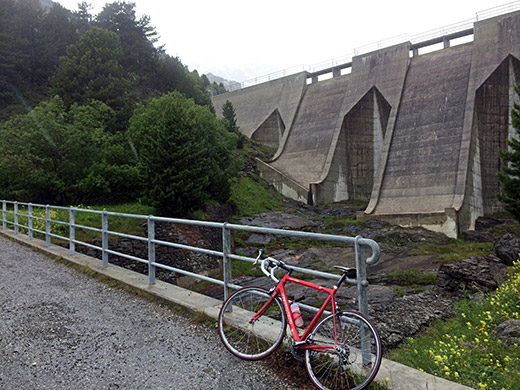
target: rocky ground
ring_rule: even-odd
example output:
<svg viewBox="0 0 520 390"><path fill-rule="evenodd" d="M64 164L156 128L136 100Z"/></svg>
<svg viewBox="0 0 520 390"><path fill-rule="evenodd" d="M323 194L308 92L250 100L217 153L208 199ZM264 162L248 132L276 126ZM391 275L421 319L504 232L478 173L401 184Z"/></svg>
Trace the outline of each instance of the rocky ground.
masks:
<svg viewBox="0 0 520 390"><path fill-rule="evenodd" d="M516 257L520 250L520 245L517 239L519 229L518 223L508 216L497 218L481 218L477 223L476 231L466 233L456 242L443 235L420 228L403 228L379 221L356 221L356 212L359 208L346 205L331 207L314 207L288 202L286 209L241 219L239 223L267 227L311 231L354 236L358 235L375 240L381 246L381 257L378 263L367 268L368 281L369 315L379 330L386 349L395 347L407 337L416 335L436 320L450 318L454 313L454 303L463 296L478 299L486 292L494 290L504 279L507 258ZM238 250L252 257L259 247L267 248L273 256L293 265L331 271L333 265L355 266L354 248L319 246L301 248L293 243L294 248L283 247L273 236L252 234ZM489 253L452 262L446 259L444 251L474 245L479 245L488 243ZM342 308L357 309L357 286L347 286L341 288L337 296ZM294 287L289 291L299 303L317 304L321 297L304 288ZM253 277L241 277L240 285L258 283ZM495 243L508 233L510 237L500 244ZM331 284L330 280L310 280L319 283ZM434 247L447 249L435 251Z"/></svg>
<svg viewBox="0 0 520 390"><path fill-rule="evenodd" d="M458 241L450 240L446 236L419 228L403 228L379 221L356 221L356 212L363 208L350 205L341 205L312 207L289 201L283 211L275 211L243 218L239 222L245 225L318 232L368 238L375 240L381 246L381 257L378 263L367 268L368 282L369 314L381 334L385 347L393 348L407 337L416 335L436 320L448 318L454 314L454 303L463 296L478 299L483 293L495 289L504 278L504 261L510 263L520 250L517 238L520 230L517 222L506 216L498 218L482 218L477 222L476 231L464 233ZM327 271L332 270L333 265L355 266L353 247L336 247L309 242L281 240L277 237L267 235L239 233L235 237L235 252L255 257L259 248L264 248L268 253L293 265ZM194 231L174 225L158 227L158 239L221 250L221 232L216 230L213 234L195 227ZM158 250L158 262L193 271L211 273L211 269L218 266L218 259L194 254L190 252L169 248ZM146 243L124 241L119 243L111 242L110 249L120 247L122 252L143 258L147 257ZM345 286L340 289L337 295L341 308L357 309L357 291L355 286ZM314 305L321 301L320 295L315 295L313 290L292 287L288 292L299 302ZM449 258L457 258L457 248L465 248L473 245L488 248L480 256L454 261ZM110 262L127 267L139 272L147 273L147 265L141 263L111 256ZM270 282L264 277L234 275L234 281L241 285L259 284L264 285ZM170 271L158 271L158 278L173 283L182 284L186 281ZM215 209L210 211L210 219L222 221L229 219L231 210ZM202 293L218 297L222 297L222 288L217 286L203 288ZM503 244L492 245L506 234L510 234ZM331 280L310 280L320 284L331 285ZM85 249L90 255L99 256L99 252Z"/></svg>

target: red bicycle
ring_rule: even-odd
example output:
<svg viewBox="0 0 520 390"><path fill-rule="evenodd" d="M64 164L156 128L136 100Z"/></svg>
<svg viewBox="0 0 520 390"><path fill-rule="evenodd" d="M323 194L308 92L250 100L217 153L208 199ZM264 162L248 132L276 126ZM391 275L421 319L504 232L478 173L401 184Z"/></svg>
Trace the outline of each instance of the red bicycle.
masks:
<svg viewBox="0 0 520 390"><path fill-rule="evenodd" d="M365 389L378 373L382 358L382 347L380 338L373 324L361 313L354 311L341 311L335 300L335 295L338 289L347 278L356 279L355 270L340 266L334 267L344 272L332 289L291 277L293 269L282 261L266 256L261 251L255 263L261 262L261 270L278 284L270 290L259 287L244 287L234 292L224 303L220 311L218 322L220 336L226 348L237 357L248 360L257 360L267 357L279 347L285 337L287 322L290 328L293 342L289 350L297 360L304 360L306 369L311 380L316 387L323 390L334 389ZM326 299L307 327L300 334L294 320L290 302L287 296L285 287L286 283L294 283L328 294ZM286 272L279 281L273 272L279 268ZM332 313L319 320L330 302Z"/></svg>

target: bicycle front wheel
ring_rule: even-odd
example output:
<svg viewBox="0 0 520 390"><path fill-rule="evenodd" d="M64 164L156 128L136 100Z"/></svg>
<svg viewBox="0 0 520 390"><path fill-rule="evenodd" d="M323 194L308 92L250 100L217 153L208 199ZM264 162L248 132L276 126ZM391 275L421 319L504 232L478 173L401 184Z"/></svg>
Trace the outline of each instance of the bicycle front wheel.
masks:
<svg viewBox="0 0 520 390"><path fill-rule="evenodd" d="M311 349L307 349L305 355L305 365L310 378L317 388L324 390L347 389L360 390L366 388L375 377L380 367L382 356L381 340L375 328L366 317L355 311L344 311L336 314L335 319L332 314L323 319L316 327L309 337L310 342L316 346Z"/></svg>
<svg viewBox="0 0 520 390"><path fill-rule="evenodd" d="M221 339L226 348L237 357L248 360L258 360L270 355L282 342L285 332L287 320L280 300L276 297L266 309L261 317L253 323L249 321L272 297L266 289L258 287L245 287L234 292L224 303L219 313L218 328Z"/></svg>

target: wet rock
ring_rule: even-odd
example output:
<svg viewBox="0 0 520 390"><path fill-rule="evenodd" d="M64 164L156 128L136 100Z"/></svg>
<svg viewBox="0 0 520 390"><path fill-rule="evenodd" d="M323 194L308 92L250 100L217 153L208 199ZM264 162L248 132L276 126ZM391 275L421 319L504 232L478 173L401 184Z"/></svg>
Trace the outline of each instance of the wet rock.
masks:
<svg viewBox="0 0 520 390"><path fill-rule="evenodd" d="M508 233L497 239L494 243L494 248L496 254L505 265L512 266L513 262L519 259L520 247L520 241L512 236L512 235Z"/></svg>
<svg viewBox="0 0 520 390"><path fill-rule="evenodd" d="M459 295L465 292L472 294L491 291L495 290L505 279L505 265L501 263L500 259L493 255L487 256L479 256L447 264L443 264L439 269L435 287L436 292Z"/></svg>
<svg viewBox="0 0 520 390"><path fill-rule="evenodd" d="M505 321L496 327L495 330L496 337L503 341L507 345L512 346L515 344L520 344L520 320L511 319L506 321Z"/></svg>

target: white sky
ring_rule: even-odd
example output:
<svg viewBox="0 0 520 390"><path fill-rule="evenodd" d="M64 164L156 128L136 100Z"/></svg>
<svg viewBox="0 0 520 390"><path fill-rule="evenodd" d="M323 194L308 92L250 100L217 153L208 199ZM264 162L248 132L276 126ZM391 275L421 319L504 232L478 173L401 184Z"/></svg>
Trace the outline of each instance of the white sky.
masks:
<svg viewBox="0 0 520 390"><path fill-rule="evenodd" d="M352 54L356 48L406 34L415 35L460 22L475 19L478 12L505 5L520 9L520 1L504 0L437 0L433 1L409 0L326 0L319 1L298 0L135 0L137 16L148 15L160 36L159 44L164 44L167 53L178 58L192 70L197 69L200 74L211 72L224 78L241 81L301 65L309 66ZM93 6L92 14L96 15L109 0L85 0ZM55 0L71 11L75 11L80 0Z"/></svg>

